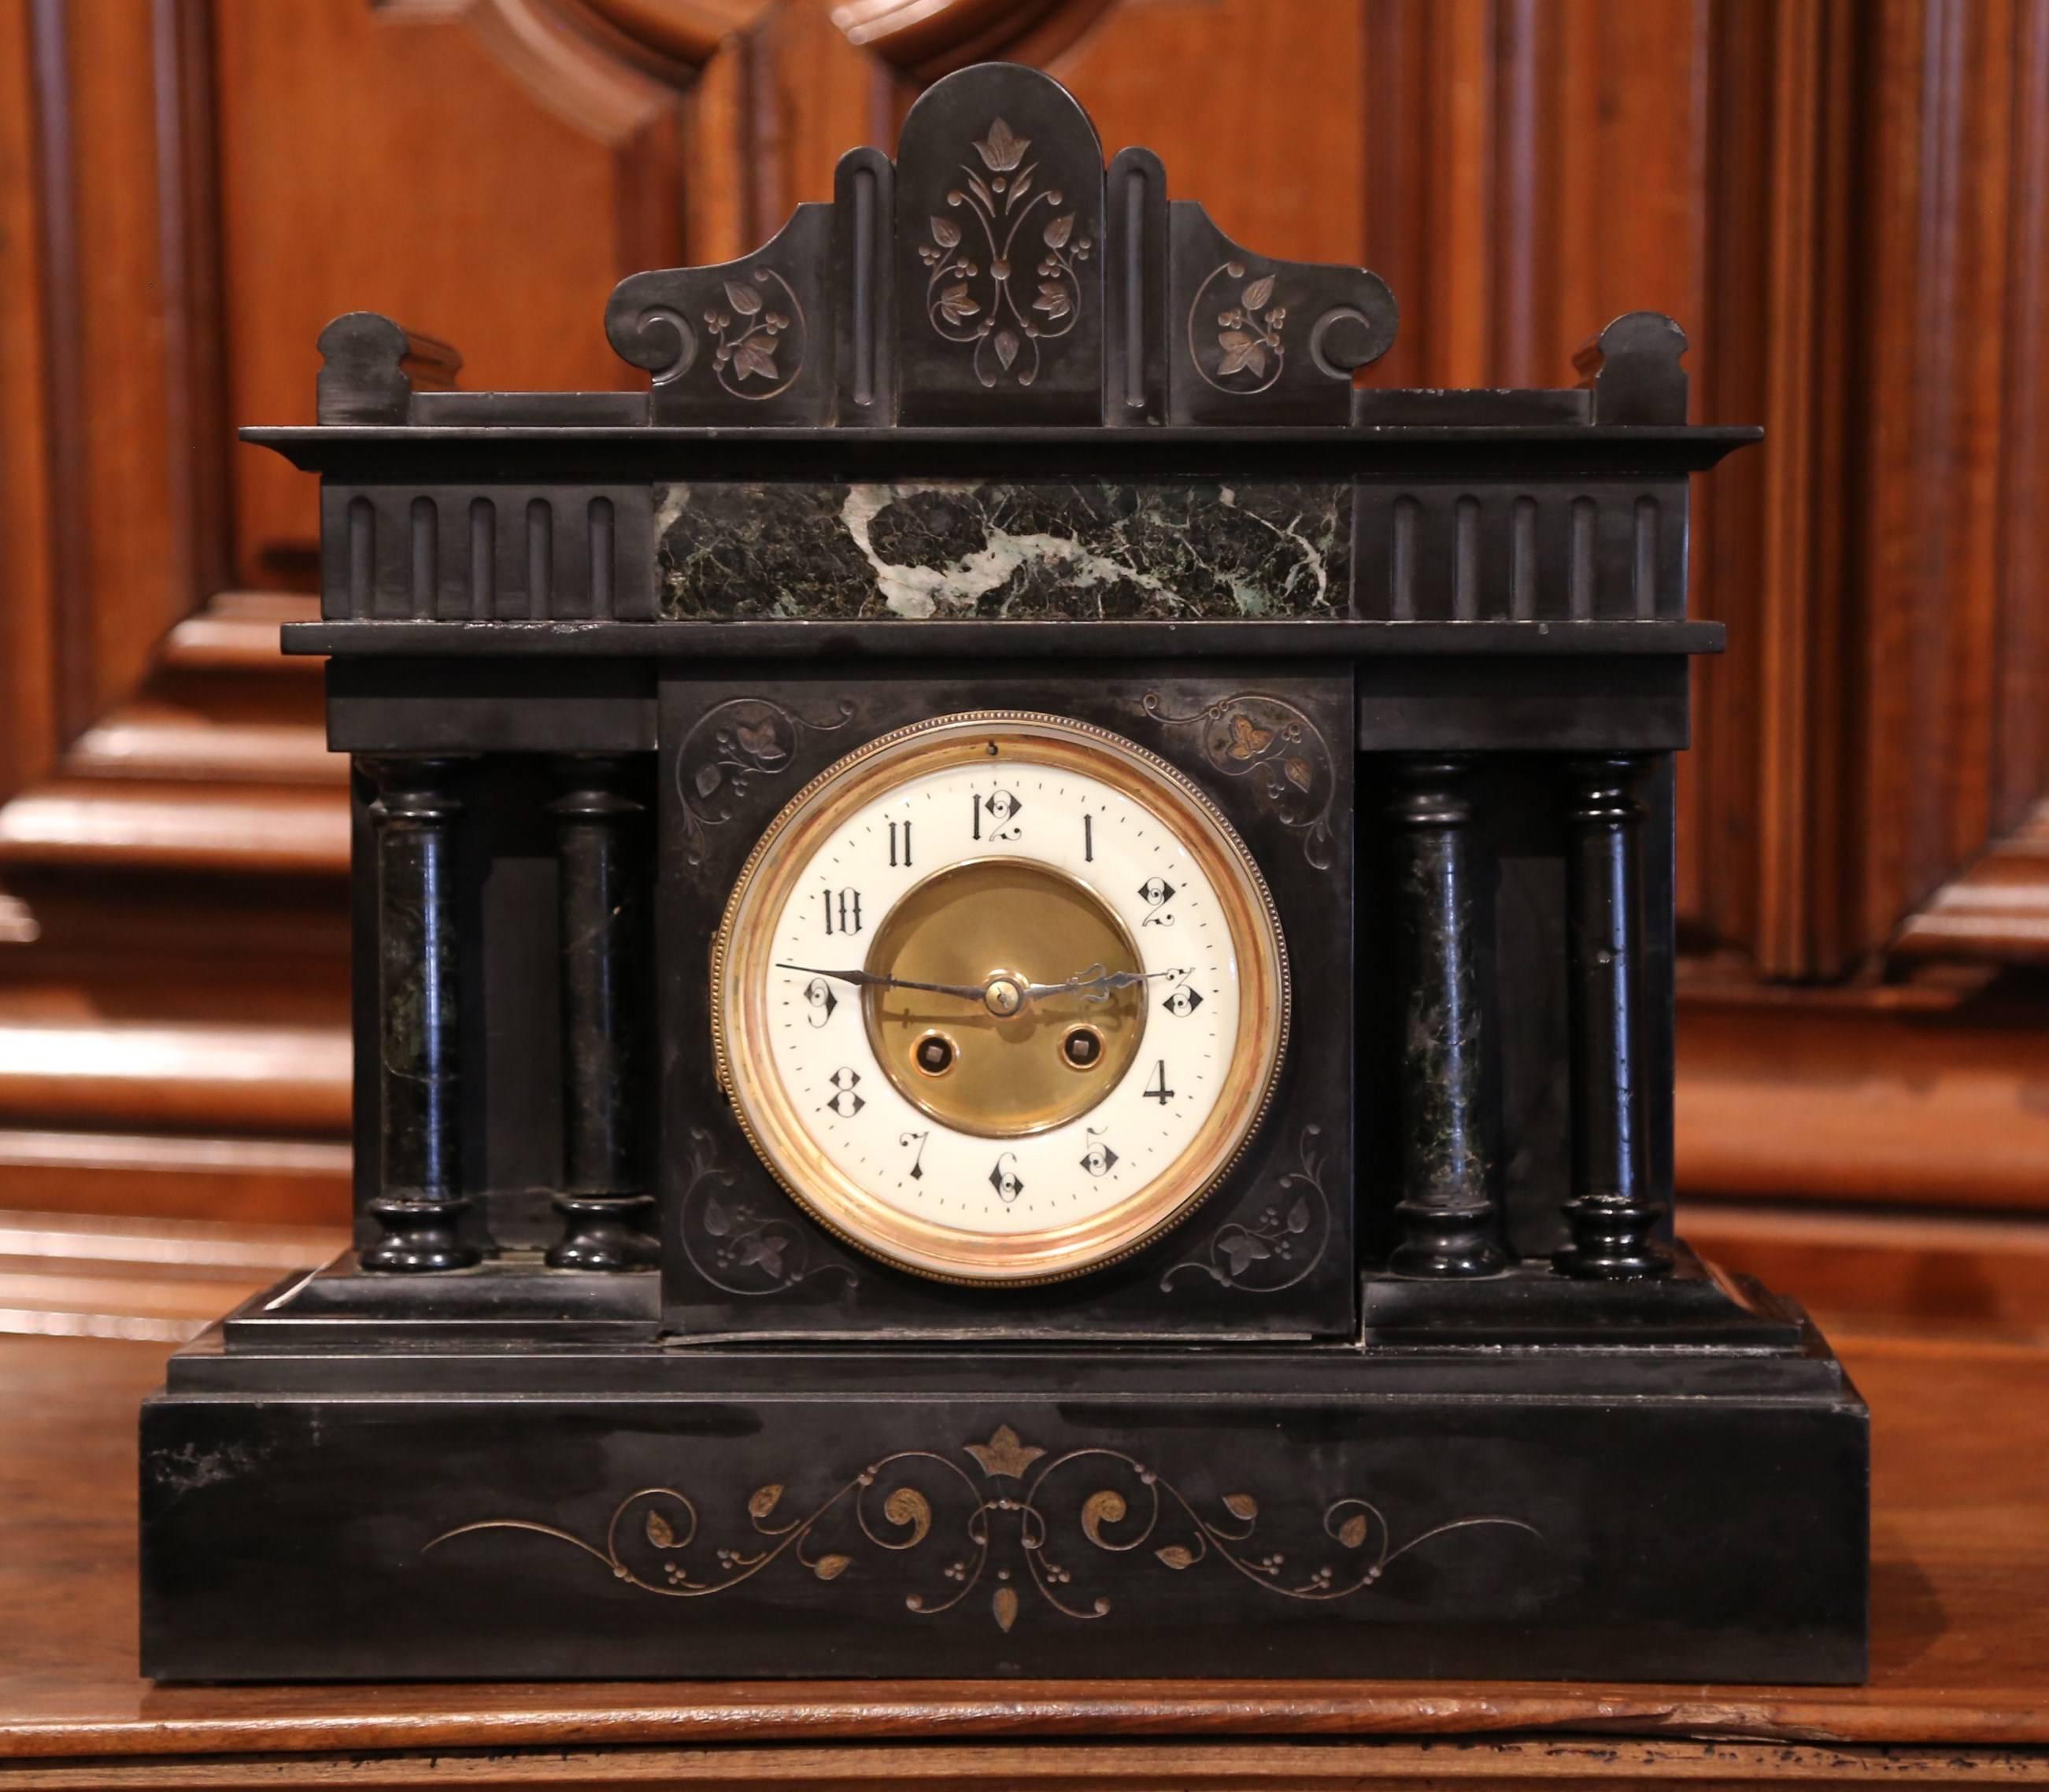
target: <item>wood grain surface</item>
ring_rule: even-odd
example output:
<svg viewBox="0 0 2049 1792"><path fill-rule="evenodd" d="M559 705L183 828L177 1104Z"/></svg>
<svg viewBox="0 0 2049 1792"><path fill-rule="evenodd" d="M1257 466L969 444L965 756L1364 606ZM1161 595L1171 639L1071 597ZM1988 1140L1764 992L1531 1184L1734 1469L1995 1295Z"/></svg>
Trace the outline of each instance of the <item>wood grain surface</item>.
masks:
<svg viewBox="0 0 2049 1792"><path fill-rule="evenodd" d="M2049 5L2036 0L0 0L0 1020L31 1020L50 1002L137 1025L251 1020L291 998L285 1026L344 1026L346 822L342 761L325 754L317 663L280 661L274 630L314 583L314 480L231 436L231 423L310 419L317 330L336 311L377 306L458 345L467 387L638 385L597 327L612 281L635 268L749 252L802 200L826 198L842 148L892 142L904 111L939 72L992 55L1048 66L1094 108L1107 149L1143 141L1165 158L1172 188L1268 254L1368 261L1394 284L1403 322L1376 383L1568 382L1573 350L1617 310L1660 305L1686 328L1695 418L1765 423L1767 440L1697 483L1693 608L1729 625L1729 654L1697 669L1696 748L1681 761L1680 908L1689 948L1748 1009L1691 980L1682 997L1681 1191L1728 1200L1717 1243L1749 1267L1789 1261L1783 1230L1737 1237L1749 1201L1807 1203L1914 1324L1952 1316L1956 1275L1922 1267L1899 1208L2000 1223L2040 1210L2049 924L2049 631L2041 490L2049 424ZM73 1051L81 1086L30 1131L69 1131L91 1180L23 1180L0 1143L0 1204L197 1217L188 1152L242 1133L235 1102L168 1120ZM2023 1020L1987 1021L1975 1002L1910 1021L1809 1017L1816 978L1862 995L1960 958L1998 968ZM332 1146L329 1119L281 1086L262 1141L287 1151ZM272 1177L267 1220L326 1223L338 1183ZM222 1188L223 1213L255 1199L249 1180Z"/></svg>
<svg viewBox="0 0 2049 1792"><path fill-rule="evenodd" d="M729 1782L873 1783L881 1757L815 1755L830 1744L917 1743L889 1771L901 1782L1040 1782L1045 1775L1001 1768L1002 1741L1073 1742L1066 1785L1142 1783L1102 1742L1175 1743L1189 1768L1157 1784L1301 1785L1337 1774L1346 1757L1322 1753L1290 1775L1268 1746L1219 1757L1180 1747L1195 1738L1286 1737L1294 1742L1565 1734L1584 1739L1563 1757L1521 1740L1522 1757L1464 1747L1354 1759L1344 1772L1357 1784L1437 1785L1522 1775L1572 1783L1678 1773L1695 1782L1841 1773L1926 1778L1963 1759L1981 1779L2040 1773L2049 1756L1958 1755L1955 1751L2049 1745L2049 1499L2038 1469L2049 1456L2049 1352L1989 1346L1862 1339L1844 1351L1874 1410L1874 1673L1868 1686L1848 1689L1417 1682L854 1682L157 1689L135 1677L134 1405L160 1374L161 1347L78 1341L0 1339L0 1762L49 1763L10 1785L127 1784L123 1779L49 1777L60 1762L150 1761L133 1783L239 1785L211 1755L305 1756L305 1772L378 1786L414 1782L321 1765L360 1752L432 1750L449 1775L488 1778L484 1767L445 1759L449 1751L536 1751L526 1783L589 1784L599 1769L577 1758L594 1749L656 1750L604 1766L681 1782L720 1777L690 1763L714 1744L770 1751L741 1774L735 1756L719 1755ZM1664 1759L1646 1745L1699 1744ZM192 1763L187 1778L169 1778L171 1759Z"/></svg>

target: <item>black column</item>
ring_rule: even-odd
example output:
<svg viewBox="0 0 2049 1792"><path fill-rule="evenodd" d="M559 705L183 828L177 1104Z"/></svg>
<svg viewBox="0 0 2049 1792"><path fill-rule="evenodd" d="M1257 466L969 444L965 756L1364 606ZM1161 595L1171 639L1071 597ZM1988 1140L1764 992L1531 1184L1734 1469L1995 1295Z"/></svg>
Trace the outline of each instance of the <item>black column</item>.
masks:
<svg viewBox="0 0 2049 1792"><path fill-rule="evenodd" d="M453 829L462 806L449 788L458 762L442 758L392 758L366 762L381 794L371 811L377 838L381 1189L370 1206L385 1235L361 1254L364 1269L393 1272L427 1272L459 1269L476 1262L480 1253L459 1237L457 1218L467 1203L460 1189L459 956L454 915Z"/></svg>
<svg viewBox="0 0 2049 1792"><path fill-rule="evenodd" d="M1402 760L1390 814L1397 861L1402 1024L1403 1192L1396 1210L1400 1235L1389 1265L1398 1274L1433 1277L1477 1277L1501 1270L1506 1261L1495 1193L1496 1154L1485 1113L1482 1043L1483 1024L1475 943L1475 902L1464 762L1447 757Z"/></svg>
<svg viewBox="0 0 2049 1792"><path fill-rule="evenodd" d="M1571 1006L1573 1121L1573 1193L1565 1207L1571 1239L1554 1257L1555 1267L1570 1275L1593 1279L1623 1279L1665 1274L1673 1261L1656 1236L1664 1205L1651 1194L1646 1169L1643 1042L1639 1034L1643 947L1641 806L1633 791L1647 760L1615 756L1573 764L1567 848L1569 982Z"/></svg>
<svg viewBox="0 0 2049 1792"><path fill-rule="evenodd" d="M615 757L577 757L558 761L557 770L566 788L550 808L557 824L561 911L564 1179L554 1204L564 1219L565 1234L546 1255L554 1267L596 1271L621 1271L651 1262L659 1253L644 1230L654 1204L644 1190L637 1123L646 1081L640 1016L647 993L641 971L641 888L634 837L643 806L624 791L628 767Z"/></svg>

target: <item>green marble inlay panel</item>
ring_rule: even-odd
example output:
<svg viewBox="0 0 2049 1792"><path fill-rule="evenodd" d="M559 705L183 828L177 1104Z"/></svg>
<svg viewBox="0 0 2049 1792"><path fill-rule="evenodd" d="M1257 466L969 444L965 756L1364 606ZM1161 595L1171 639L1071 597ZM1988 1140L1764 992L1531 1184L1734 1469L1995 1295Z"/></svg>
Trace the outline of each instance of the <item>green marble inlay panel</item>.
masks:
<svg viewBox="0 0 2049 1792"><path fill-rule="evenodd" d="M1052 618L1261 619L1341 616L1347 612L1351 498L1348 485L1297 484L1134 485L1085 481L1041 484L925 480L890 484L682 484L655 488L662 614L669 618Z"/></svg>

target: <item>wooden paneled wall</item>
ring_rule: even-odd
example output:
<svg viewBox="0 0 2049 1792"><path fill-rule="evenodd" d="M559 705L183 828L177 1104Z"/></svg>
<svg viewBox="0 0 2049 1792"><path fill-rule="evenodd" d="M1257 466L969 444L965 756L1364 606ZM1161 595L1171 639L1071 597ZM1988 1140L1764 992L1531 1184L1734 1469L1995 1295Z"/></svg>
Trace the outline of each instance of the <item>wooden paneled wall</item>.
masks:
<svg viewBox="0 0 2049 1792"><path fill-rule="evenodd" d="M317 671L278 659L274 625L304 610L314 567L313 482L228 437L235 422L310 422L317 331L340 309L379 309L459 344L472 387L593 387L631 383L598 328L612 282L638 267L737 256L829 185L839 150L891 141L905 107L938 74L988 56L1036 61L1073 86L1113 148L1144 142L1225 228L1286 257L1367 262L1394 285L1403 333L1373 377L1398 384L1570 383L1573 350L1621 309L1666 309L1689 330L1697 416L1766 424L1769 439L1709 478L1697 514L1695 610L1731 624L1730 654L1700 671L1697 747L1683 768L1681 1181L1717 1250L1880 1313L2049 1330L2049 1297L2011 1268L2049 1196L2049 0L0 0L0 1205L202 1228L217 1223L334 1226L345 1189L344 781L320 738ZM0 1311L57 1312L72 1296L38 1300L28 1246L0 1242ZM134 1229L72 1226L148 1260Z"/></svg>

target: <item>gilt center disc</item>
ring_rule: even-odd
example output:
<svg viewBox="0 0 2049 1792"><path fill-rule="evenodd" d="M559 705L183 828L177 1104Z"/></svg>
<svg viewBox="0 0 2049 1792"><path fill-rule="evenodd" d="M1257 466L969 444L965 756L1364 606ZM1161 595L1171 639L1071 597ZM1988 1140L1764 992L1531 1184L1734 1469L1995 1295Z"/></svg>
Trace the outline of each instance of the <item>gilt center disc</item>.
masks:
<svg viewBox="0 0 2049 1792"><path fill-rule="evenodd" d="M948 1128L990 1137L1023 1137L1064 1124L1096 1107L1133 1066L1145 1026L1146 985L1135 983L1093 1000L1079 992L1032 998L1005 1016L987 1001L900 989L869 988L861 998L869 1040L884 1071L904 1098ZM863 968L873 974L916 982L986 987L1001 978L1023 985L1141 970L1138 951L1121 921L1102 900L1079 880L1030 861L993 857L951 866L912 888L897 902L877 930ZM937 1033L954 1048L950 1067L937 1076L919 1067L919 1044ZM1076 1027L1093 1028L1102 1044L1093 1062L1078 1068L1065 1047Z"/></svg>

